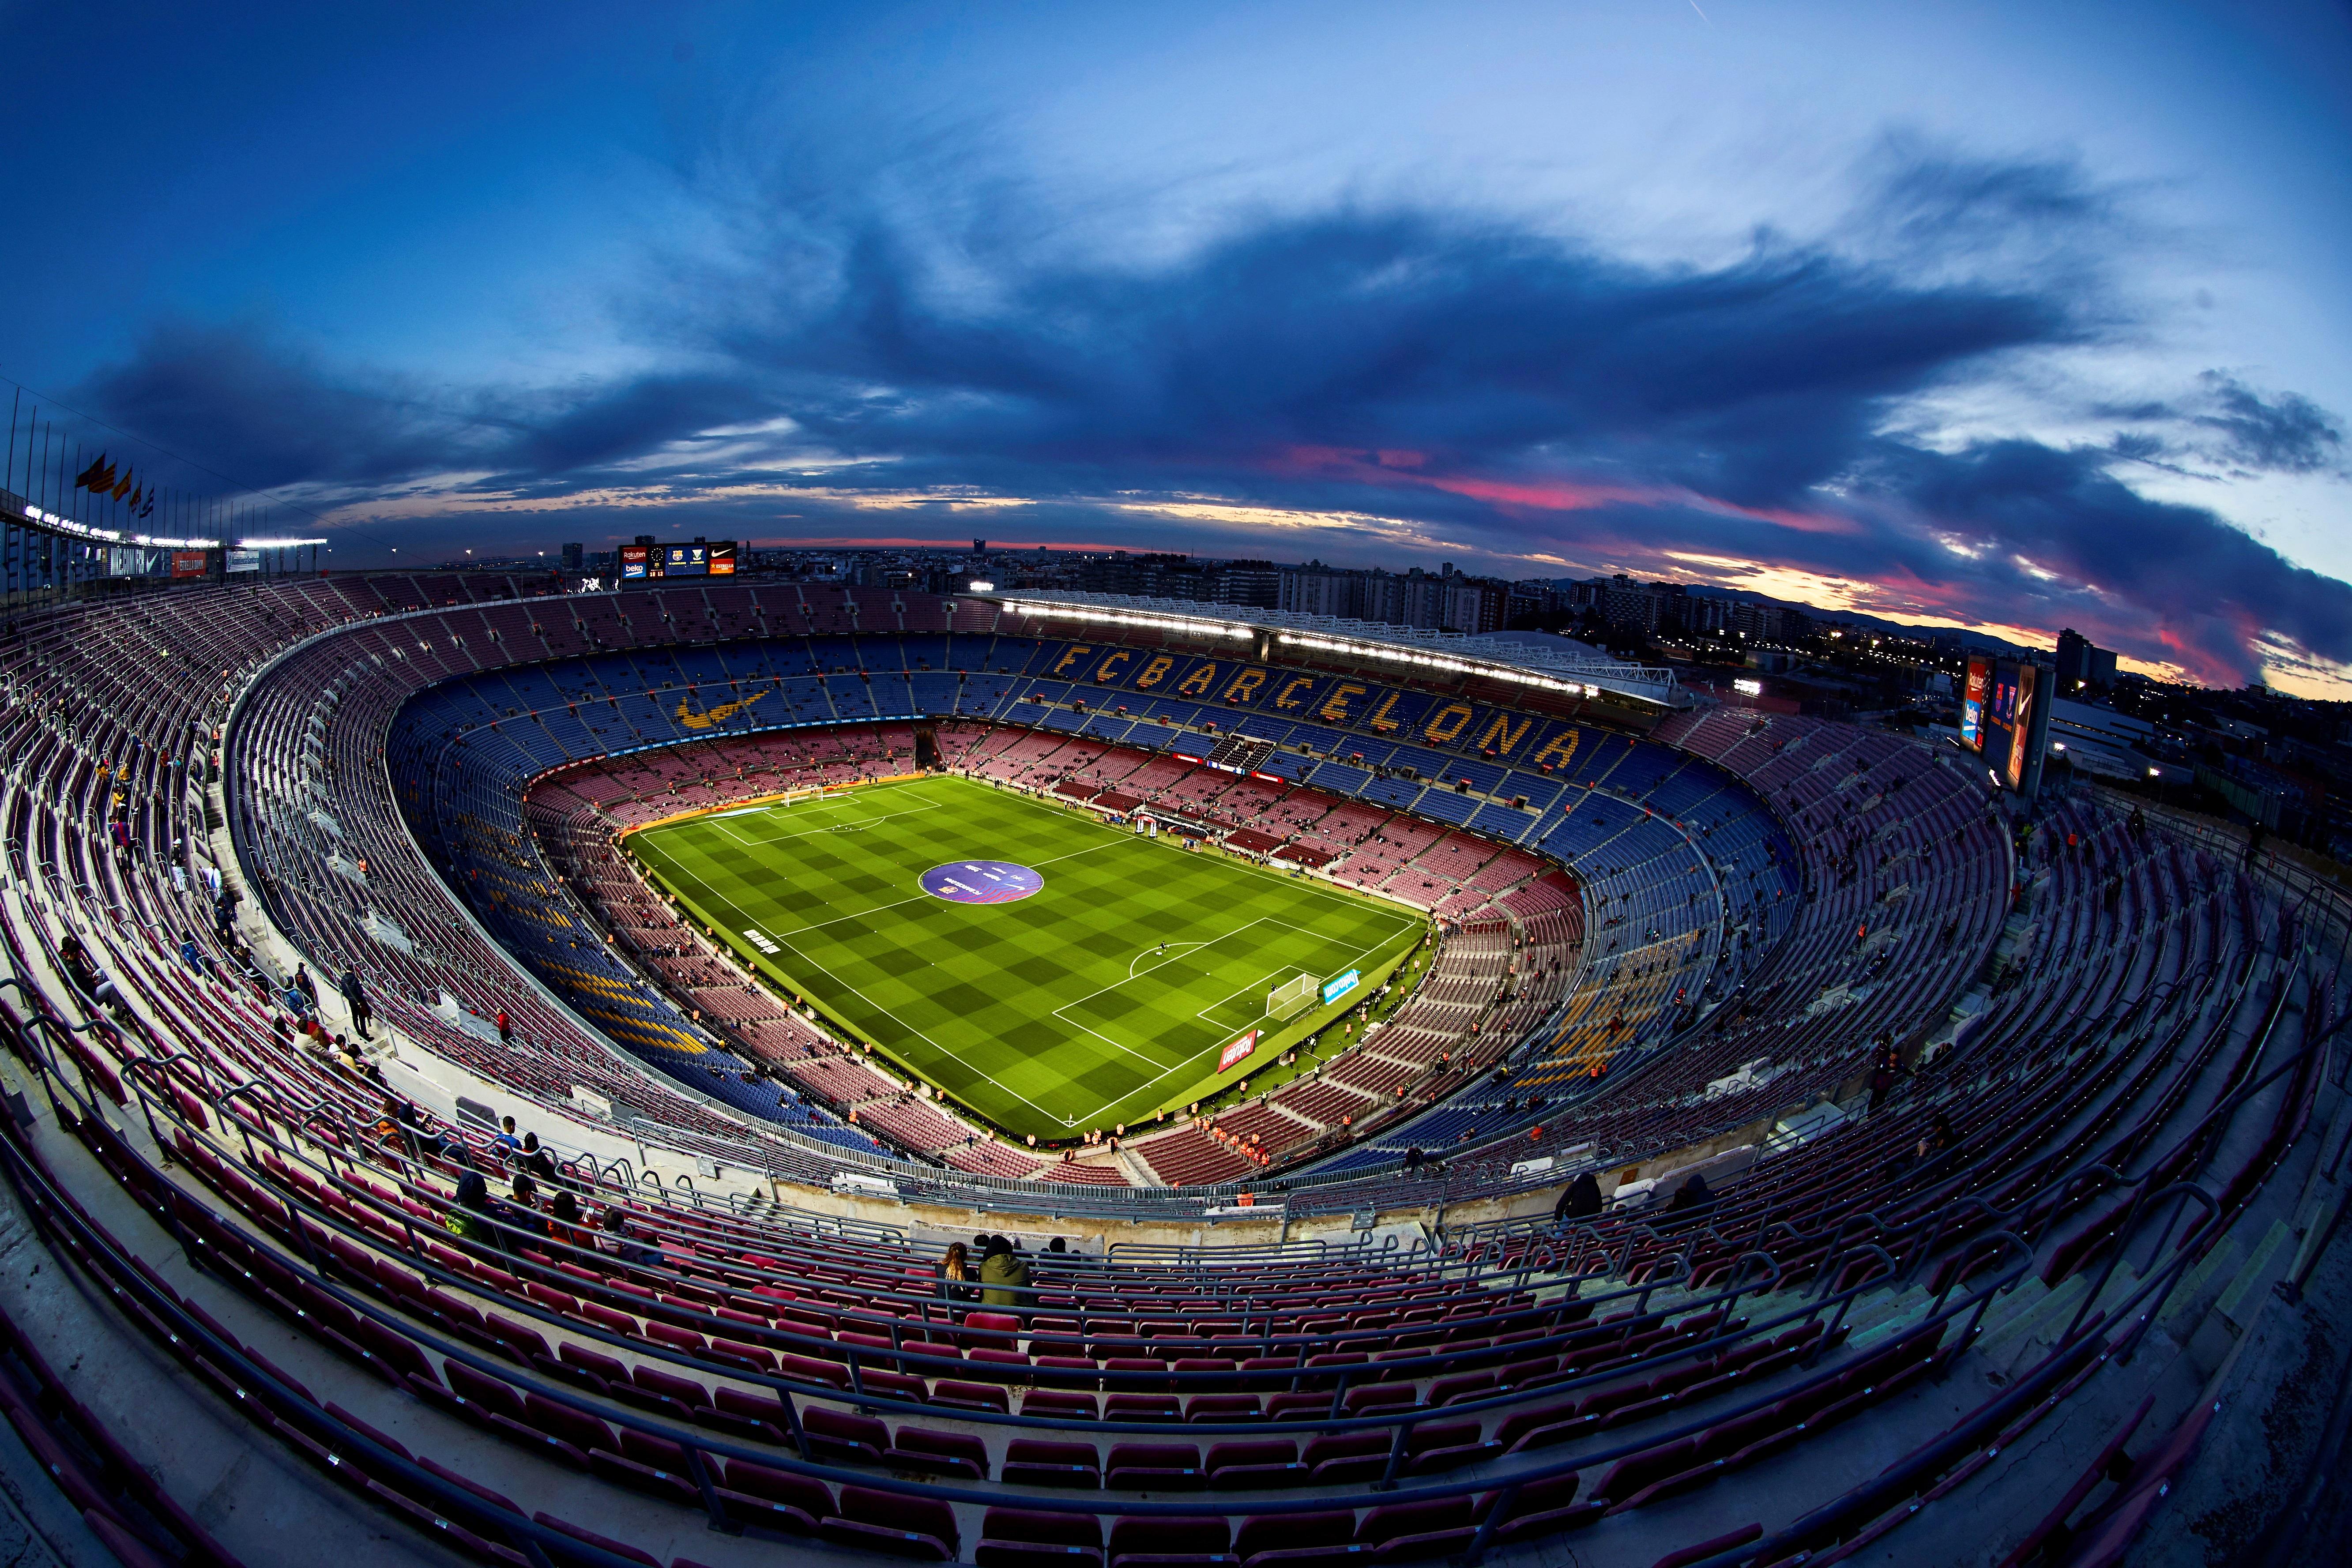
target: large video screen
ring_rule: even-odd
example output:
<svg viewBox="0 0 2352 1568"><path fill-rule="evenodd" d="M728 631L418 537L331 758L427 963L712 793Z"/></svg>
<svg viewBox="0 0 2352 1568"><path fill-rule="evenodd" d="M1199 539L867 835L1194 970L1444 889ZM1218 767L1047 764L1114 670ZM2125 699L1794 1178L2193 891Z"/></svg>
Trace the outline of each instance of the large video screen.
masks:
<svg viewBox="0 0 2352 1568"><path fill-rule="evenodd" d="M706 543L672 544L663 547L663 575L674 577L708 574L709 569L709 548Z"/></svg>
<svg viewBox="0 0 2352 1568"><path fill-rule="evenodd" d="M1990 688L1990 666L1987 659L1972 658L1968 662L1965 689L1959 724L1962 743L1969 749L1981 752L1983 745L1982 730L1986 698Z"/></svg>
<svg viewBox="0 0 2352 1568"><path fill-rule="evenodd" d="M1970 659L1961 712L1962 742L1980 753L1998 778L2011 790L2023 787L2033 761L2032 754L2037 704L2045 698L2042 668L2035 663L2006 660Z"/></svg>
<svg viewBox="0 0 2352 1568"><path fill-rule="evenodd" d="M712 575L730 575L736 573L738 558L736 542L717 542L709 545L709 573Z"/></svg>
<svg viewBox="0 0 2352 1568"><path fill-rule="evenodd" d="M2011 741L2002 769L2003 781L2013 790L2023 787L2031 758L2030 742L2034 731L2034 705L2041 696L2041 667L2028 662L2018 667L2013 689Z"/></svg>
<svg viewBox="0 0 2352 1568"><path fill-rule="evenodd" d="M648 576L650 548L643 545L626 545L618 548L619 575L625 579L641 579Z"/></svg>

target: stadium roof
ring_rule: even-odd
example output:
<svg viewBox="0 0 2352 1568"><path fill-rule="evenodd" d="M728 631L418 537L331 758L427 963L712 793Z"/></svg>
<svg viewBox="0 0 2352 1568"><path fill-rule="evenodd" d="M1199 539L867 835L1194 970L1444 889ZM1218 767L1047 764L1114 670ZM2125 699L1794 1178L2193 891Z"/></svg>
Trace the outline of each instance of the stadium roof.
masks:
<svg viewBox="0 0 2352 1568"><path fill-rule="evenodd" d="M965 596L993 600L1008 606L1077 619L1184 629L1196 635L1238 637L1268 630L1276 645L1334 652L1405 668L1419 667L1469 673L1580 696L1603 691L1664 707L1689 707L1696 700L1677 684L1673 669L1591 658L1582 646L1559 638L1558 647L1324 616L1185 600L1055 590L994 591L975 589Z"/></svg>

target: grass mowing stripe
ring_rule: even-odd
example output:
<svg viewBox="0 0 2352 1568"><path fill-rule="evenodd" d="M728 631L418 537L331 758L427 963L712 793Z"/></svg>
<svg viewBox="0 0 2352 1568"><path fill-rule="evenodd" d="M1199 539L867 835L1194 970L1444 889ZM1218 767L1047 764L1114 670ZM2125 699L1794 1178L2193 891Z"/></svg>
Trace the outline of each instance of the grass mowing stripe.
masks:
<svg viewBox="0 0 2352 1568"><path fill-rule="evenodd" d="M656 879L772 980L807 997L842 1026L1001 1127L1049 1141L1176 1107L1246 1071L1343 1012L1348 1002L1311 1010L1269 1032L1251 1057L1223 1075L1215 1069L1219 1049L1262 1019L1265 991L1299 973L1363 972L1356 1001L1418 945L1425 926L1417 915L1328 885L1132 836L1100 820L964 779L938 777L647 828L627 841ZM983 859L1035 868L1045 886L1018 901L961 904L922 890L921 876L935 867Z"/></svg>

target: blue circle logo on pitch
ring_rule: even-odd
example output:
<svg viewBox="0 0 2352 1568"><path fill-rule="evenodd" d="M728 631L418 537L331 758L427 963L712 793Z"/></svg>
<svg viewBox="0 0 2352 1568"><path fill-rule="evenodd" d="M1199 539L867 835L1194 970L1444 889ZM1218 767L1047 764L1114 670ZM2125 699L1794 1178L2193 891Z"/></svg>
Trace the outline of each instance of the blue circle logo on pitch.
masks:
<svg viewBox="0 0 2352 1568"><path fill-rule="evenodd" d="M923 875L919 883L926 892L947 900L969 903L995 903L1015 901L1041 890L1044 879L1034 868L987 859L950 863L934 868Z"/></svg>

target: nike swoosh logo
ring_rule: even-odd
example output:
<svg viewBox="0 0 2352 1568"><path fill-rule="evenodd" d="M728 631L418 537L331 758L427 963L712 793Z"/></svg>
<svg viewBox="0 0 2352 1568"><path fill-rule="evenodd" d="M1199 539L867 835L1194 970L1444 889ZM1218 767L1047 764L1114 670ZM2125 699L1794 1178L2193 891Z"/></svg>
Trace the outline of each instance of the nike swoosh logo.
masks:
<svg viewBox="0 0 2352 1568"><path fill-rule="evenodd" d="M721 723L739 711L750 708L768 695L768 691L762 691L750 698L712 708L699 714L690 711L688 700L682 698L676 711L677 720L689 729L703 730Z"/></svg>

